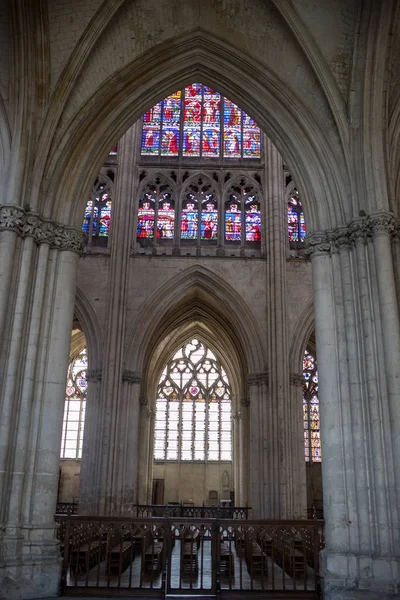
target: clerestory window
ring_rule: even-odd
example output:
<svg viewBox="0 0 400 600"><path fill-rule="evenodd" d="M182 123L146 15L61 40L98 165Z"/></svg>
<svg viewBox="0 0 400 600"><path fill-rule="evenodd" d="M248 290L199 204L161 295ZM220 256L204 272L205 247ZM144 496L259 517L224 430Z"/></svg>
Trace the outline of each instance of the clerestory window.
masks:
<svg viewBox="0 0 400 600"><path fill-rule="evenodd" d="M255 121L235 104L211 88L200 83L194 83L181 90L177 91L152 107L143 117L141 156L149 156L214 158L259 159L261 151L261 132Z"/></svg>
<svg viewBox="0 0 400 600"><path fill-rule="evenodd" d="M177 352L166 366L161 376L157 392L154 449L154 460L209 461L232 461L232 422L231 389L227 375L214 353L198 339L192 339Z"/></svg>

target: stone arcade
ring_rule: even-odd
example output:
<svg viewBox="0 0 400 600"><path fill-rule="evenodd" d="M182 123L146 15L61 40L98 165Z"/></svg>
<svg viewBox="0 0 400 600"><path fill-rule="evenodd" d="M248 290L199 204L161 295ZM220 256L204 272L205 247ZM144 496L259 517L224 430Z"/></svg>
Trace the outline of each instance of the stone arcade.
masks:
<svg viewBox="0 0 400 600"><path fill-rule="evenodd" d="M217 475L222 489L204 483L205 493L234 491L236 504L248 503L257 519L305 518L307 501L301 397L303 354L315 337L321 408L322 470L326 546L322 553L322 585L325 599L400 598L400 393L399 262L400 6L395 1L220 0L0 0L0 596L11 600L58 595L61 563L54 521L59 479L60 451L68 364L85 345L88 350L88 390L79 497L81 514L129 515L131 504L151 502L153 479L167 477L153 455L157 386L164 367L188 340L202 340L226 371L232 409L232 463L225 461ZM197 82L224 95L258 123L262 132L260 158L246 158L231 145L232 160L207 154L175 157L175 142L170 135L170 156L143 156L140 152L143 114L162 99ZM142 186L157 184L157 177L176 191L174 231L165 244L155 234L144 241L137 236ZM241 195L250 182L256 192L261 226L251 238L227 240L225 201L233 184ZM189 183L200 188L207 181L216 203L207 208L219 230L187 241L179 225ZM81 224L94 181L112 187L112 218L106 245L95 245L91 223L88 242ZM285 206L295 186L303 203L307 226L306 249L289 247ZM191 500L188 489L179 500Z"/></svg>

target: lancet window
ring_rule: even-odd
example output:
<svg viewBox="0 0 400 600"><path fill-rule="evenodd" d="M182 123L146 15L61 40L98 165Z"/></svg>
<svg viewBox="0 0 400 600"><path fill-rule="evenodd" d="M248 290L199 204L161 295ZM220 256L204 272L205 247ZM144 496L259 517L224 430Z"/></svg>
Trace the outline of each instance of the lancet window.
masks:
<svg viewBox="0 0 400 600"><path fill-rule="evenodd" d="M192 339L178 351L164 369L159 381L157 392L154 449L154 460L191 461L232 461L232 424L231 389L227 375L214 353L198 339Z"/></svg>
<svg viewBox="0 0 400 600"><path fill-rule="evenodd" d="M260 204L255 186L249 183L246 179L242 178L241 180L232 185L228 192L225 204L225 240L228 242L260 242L261 238L261 221Z"/></svg>
<svg viewBox="0 0 400 600"><path fill-rule="evenodd" d="M294 188L293 192L290 196L287 207L288 229L289 242L298 244L304 242L306 234L306 227L304 214L302 204L299 198L298 191Z"/></svg>
<svg viewBox="0 0 400 600"><path fill-rule="evenodd" d="M87 381L86 377L87 363L87 352L84 348L70 364L68 370L62 434L61 453L61 458L79 459L82 455L82 447L85 415L87 391Z"/></svg>
<svg viewBox="0 0 400 600"><path fill-rule="evenodd" d="M156 238L162 240L170 240L174 238L175 208L175 201L173 197L173 192L168 182L157 176L154 181L147 183L140 194L138 211L137 234L137 239L139 240Z"/></svg>
<svg viewBox="0 0 400 600"><path fill-rule="evenodd" d="M247 158L260 159L261 131L255 122L235 104L211 88L200 83L194 83L172 94L154 106L143 115L141 156L158 156L171 157L176 156L206 158Z"/></svg>
<svg viewBox="0 0 400 600"><path fill-rule="evenodd" d="M102 239L105 245L107 245L107 241L110 231L112 203L111 194L111 181L104 177L99 177L96 181L91 193L90 198L86 206L82 228L88 234L88 245L102 245Z"/></svg>
<svg viewBox="0 0 400 600"><path fill-rule="evenodd" d="M215 191L209 181L200 177L188 185L183 196L180 225L181 240L197 240L206 241L217 240L218 236L218 208Z"/></svg>
<svg viewBox="0 0 400 600"><path fill-rule="evenodd" d="M305 460L308 462L321 462L320 415L320 409L318 395L318 378L317 363L315 358L310 352L306 351L303 360L303 408L304 428Z"/></svg>

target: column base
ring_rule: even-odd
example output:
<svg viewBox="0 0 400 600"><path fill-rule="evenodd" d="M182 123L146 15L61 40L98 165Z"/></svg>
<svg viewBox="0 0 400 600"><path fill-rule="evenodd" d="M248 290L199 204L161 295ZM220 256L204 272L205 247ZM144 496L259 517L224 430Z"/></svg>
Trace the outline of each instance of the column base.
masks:
<svg viewBox="0 0 400 600"><path fill-rule="evenodd" d="M372 586L374 589L360 589L358 586L349 584L344 585L330 581L329 583L320 582L322 583L323 600L400 600L400 592L394 590L392 585L389 584L380 586Z"/></svg>
<svg viewBox="0 0 400 600"><path fill-rule="evenodd" d="M0 600L29 600L42 598L55 597L59 596L60 587L61 565L61 558L44 563L26 563L3 566L0 567Z"/></svg>
<svg viewBox="0 0 400 600"><path fill-rule="evenodd" d="M321 554L321 584L324 600L391 600L400 599L400 593L399 564L396 558L352 554L328 553L324 550Z"/></svg>
<svg viewBox="0 0 400 600"><path fill-rule="evenodd" d="M4 533L0 543L0 548L3 552L0 556L0 600L27 600L59 596L62 559L60 554L59 543L55 538L55 527L53 523L47 526L37 527L10 527Z"/></svg>

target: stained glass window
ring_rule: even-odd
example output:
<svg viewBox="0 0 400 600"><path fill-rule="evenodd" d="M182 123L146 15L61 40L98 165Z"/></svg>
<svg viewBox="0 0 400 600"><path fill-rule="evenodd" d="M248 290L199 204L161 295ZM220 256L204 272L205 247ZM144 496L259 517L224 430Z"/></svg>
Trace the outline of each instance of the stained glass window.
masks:
<svg viewBox="0 0 400 600"><path fill-rule="evenodd" d="M197 240L199 233L201 240L217 240L218 234L218 210L215 192L211 184L208 180L199 177L197 180L189 184L185 193L182 205L181 220L181 240ZM200 218L200 233L199 231L199 217Z"/></svg>
<svg viewBox="0 0 400 600"><path fill-rule="evenodd" d="M301 201L298 196L298 191L294 188L294 192L289 200L287 209L288 219L288 230L289 242L299 243L304 242L306 234L306 228L304 214Z"/></svg>
<svg viewBox="0 0 400 600"><path fill-rule="evenodd" d="M171 187L168 182L161 177L156 177L155 180L147 183L142 190L139 199L139 203L137 229L137 240L154 239L154 234L157 240L168 240L174 238L175 206Z"/></svg>
<svg viewBox="0 0 400 600"><path fill-rule="evenodd" d="M261 146L261 132L255 121L232 102L211 88L199 83L194 83L176 92L154 106L143 115L143 122L141 154L149 156L176 156L180 154L185 157L244 158L260 158Z"/></svg>
<svg viewBox="0 0 400 600"><path fill-rule="evenodd" d="M303 387L303 410L304 428L305 460L308 462L321 462L320 416L320 411L318 395L318 380L317 363L315 358L310 352L306 351L303 360L303 376L304 380Z"/></svg>
<svg viewBox="0 0 400 600"><path fill-rule="evenodd" d="M97 238L107 238L110 233L112 202L110 192L110 183L100 177L96 182L86 206L82 228L88 235L88 242L90 246Z"/></svg>
<svg viewBox="0 0 400 600"><path fill-rule="evenodd" d="M231 390L226 373L213 352L197 339L192 339L179 350L165 368L160 379L157 392L154 445L154 456L155 460L212 461L232 461L232 423Z"/></svg>
<svg viewBox="0 0 400 600"><path fill-rule="evenodd" d="M61 458L79 459L82 455L82 449L87 389L86 371L87 369L87 352L85 348L71 363L68 370L62 434L61 451Z"/></svg>
<svg viewBox="0 0 400 600"><path fill-rule="evenodd" d="M242 178L230 187L228 191L228 197L225 203L225 240L229 242L261 242L261 221L260 204L255 186L246 179Z"/></svg>

